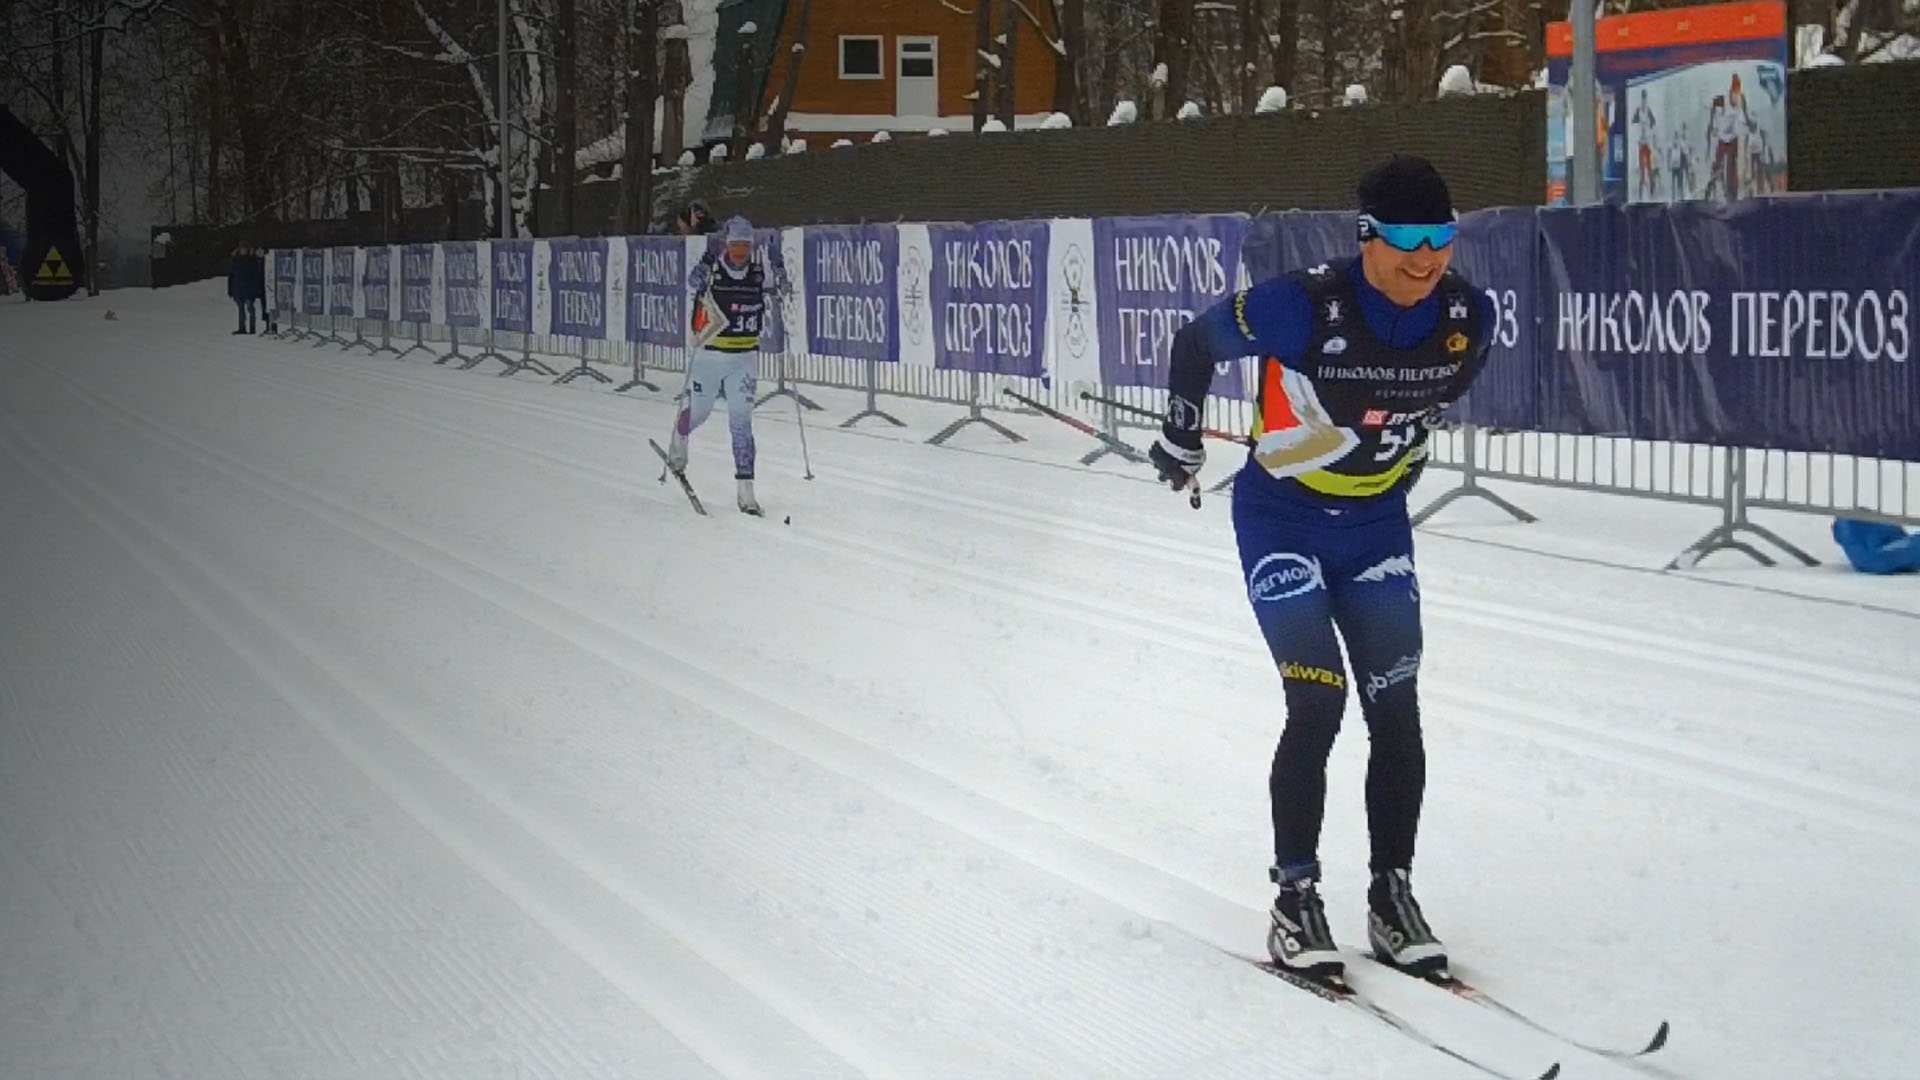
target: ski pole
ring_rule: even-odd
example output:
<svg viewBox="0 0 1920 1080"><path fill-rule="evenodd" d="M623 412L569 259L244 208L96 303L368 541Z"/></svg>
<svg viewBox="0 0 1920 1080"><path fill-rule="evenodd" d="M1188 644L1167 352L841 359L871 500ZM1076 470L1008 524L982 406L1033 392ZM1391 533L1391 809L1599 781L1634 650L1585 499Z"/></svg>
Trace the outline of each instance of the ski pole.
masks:
<svg viewBox="0 0 1920 1080"><path fill-rule="evenodd" d="M1083 390L1080 395L1082 400L1110 407L1148 420L1160 420L1159 415L1148 409L1098 395ZM1246 438L1221 429L1201 428L1201 435L1220 440L1245 444Z"/></svg>
<svg viewBox="0 0 1920 1080"><path fill-rule="evenodd" d="M805 479L809 481L815 478L811 471L810 458L807 447L804 418L804 411L797 391L789 391L793 399L803 452L803 462L805 469Z"/></svg>
<svg viewBox="0 0 1920 1080"><path fill-rule="evenodd" d="M1084 422L1007 388L1002 392L1017 401L1070 426L1100 441L1114 452L1134 463L1149 464L1149 459L1133 446Z"/></svg>
<svg viewBox="0 0 1920 1080"><path fill-rule="evenodd" d="M1151 465L1150 459L1129 444L1082 421L1009 389L1004 389L1004 393L1016 400L1072 427L1096 439L1121 456L1134 463ZM1197 477L1190 476L1187 485L1190 506L1197 510L1201 503L1201 492Z"/></svg>

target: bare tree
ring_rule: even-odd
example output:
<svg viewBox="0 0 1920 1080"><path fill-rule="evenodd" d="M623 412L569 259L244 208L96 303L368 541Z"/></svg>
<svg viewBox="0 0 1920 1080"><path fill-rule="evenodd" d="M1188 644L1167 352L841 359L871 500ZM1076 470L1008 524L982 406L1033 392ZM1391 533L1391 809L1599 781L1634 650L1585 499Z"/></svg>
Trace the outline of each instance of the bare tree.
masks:
<svg viewBox="0 0 1920 1080"><path fill-rule="evenodd" d="M1082 69L1086 61L1087 35L1085 0L1052 0L1055 24L1060 34L1056 60L1056 73L1053 106L1054 111L1067 114L1077 126L1085 126L1093 121L1086 95Z"/></svg>
<svg viewBox="0 0 1920 1080"><path fill-rule="evenodd" d="M785 124L797 87L802 65L807 54L809 21L812 0L799 0L798 10L794 17L794 39L788 54L783 82L774 99L770 102L762 137L762 144L769 155L779 152L785 135Z"/></svg>
<svg viewBox="0 0 1920 1080"><path fill-rule="evenodd" d="M1872 59L1895 45L1903 36L1920 35L1920 7L1897 0L1837 0L1827 41L1838 44L1837 55L1848 63L1857 63Z"/></svg>
<svg viewBox="0 0 1920 1080"><path fill-rule="evenodd" d="M99 295L100 275L105 262L102 256L100 242L102 207L101 201L102 91L106 31L103 25L97 25L88 32L88 88L84 105L84 180L85 246L88 271L86 277L89 295Z"/></svg>
<svg viewBox="0 0 1920 1080"><path fill-rule="evenodd" d="M651 223L652 173L655 103L658 96L658 5L652 0L628 0L628 21L623 31L627 40L625 94L625 146L620 187L618 228L626 234L646 233Z"/></svg>
<svg viewBox="0 0 1920 1080"><path fill-rule="evenodd" d="M975 86L972 94L973 102L974 130L981 130L991 112L991 97L995 83L994 69L1000 58L993 50L991 0L975 0L974 14L975 26Z"/></svg>
<svg viewBox="0 0 1920 1080"><path fill-rule="evenodd" d="M664 158L670 163L677 159L685 147L685 96L692 79L686 27L683 21L682 0L664 0L658 24L665 28L665 53L659 92L664 95L661 145Z"/></svg>
<svg viewBox="0 0 1920 1080"><path fill-rule="evenodd" d="M755 34L742 32L738 36L734 74L733 100L734 104L730 137L727 148L730 156L737 160L744 157L748 145L752 140L757 110L753 92L757 72Z"/></svg>
<svg viewBox="0 0 1920 1080"><path fill-rule="evenodd" d="M1164 94L1155 96L1154 119L1163 119L1167 104L1184 102L1187 94L1188 69L1192 55L1194 0L1159 0L1153 60L1155 74L1165 65Z"/></svg>
<svg viewBox="0 0 1920 1080"><path fill-rule="evenodd" d="M1273 48L1272 77L1274 85L1282 87L1291 97L1296 91L1296 85L1300 32L1299 22L1300 0L1277 0L1277 24L1268 39Z"/></svg>
<svg viewBox="0 0 1920 1080"><path fill-rule="evenodd" d="M1325 103L1332 104L1338 100L1344 80L1343 69L1338 56L1338 0L1314 0L1318 37L1320 92Z"/></svg>
<svg viewBox="0 0 1920 1080"><path fill-rule="evenodd" d="M578 14L577 0L556 0L556 20L554 30L555 134L554 183L558 191L558 220L556 224L559 235L573 235L575 226L576 161L579 147L576 99L576 42Z"/></svg>
<svg viewBox="0 0 1920 1080"><path fill-rule="evenodd" d="M1237 13L1239 47L1236 58L1239 93L1239 111L1243 114L1250 114L1254 111L1260 90L1258 78L1260 47L1264 32L1263 4L1258 0L1238 0Z"/></svg>
<svg viewBox="0 0 1920 1080"><path fill-rule="evenodd" d="M60 0L30 0L11 10L1 27L7 31L6 45L0 47L0 74L12 88L8 96L19 100L27 112L22 121L51 138L52 148L79 185L77 210L82 237L85 282L92 295L99 291L103 106L107 35L114 6L107 3L68 4Z"/></svg>
<svg viewBox="0 0 1920 1080"><path fill-rule="evenodd" d="M998 75L998 117L1010 132L1016 127L1016 54L1020 24L1018 20L1018 0L1003 0L1000 32L996 39L1000 63L997 67ZM975 0L984 7L991 0Z"/></svg>

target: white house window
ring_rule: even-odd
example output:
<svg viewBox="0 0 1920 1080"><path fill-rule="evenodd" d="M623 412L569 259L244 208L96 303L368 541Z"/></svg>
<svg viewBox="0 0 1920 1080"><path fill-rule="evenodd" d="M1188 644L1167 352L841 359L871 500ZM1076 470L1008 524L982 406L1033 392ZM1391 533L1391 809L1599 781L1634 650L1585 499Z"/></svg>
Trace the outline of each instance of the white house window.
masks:
<svg viewBox="0 0 1920 1080"><path fill-rule="evenodd" d="M884 77L882 57L883 38L879 36L843 36L839 36L839 78L844 79L867 79L878 80Z"/></svg>
<svg viewBox="0 0 1920 1080"><path fill-rule="evenodd" d="M904 78L935 78L937 38L910 39L902 37L899 42L899 75Z"/></svg>

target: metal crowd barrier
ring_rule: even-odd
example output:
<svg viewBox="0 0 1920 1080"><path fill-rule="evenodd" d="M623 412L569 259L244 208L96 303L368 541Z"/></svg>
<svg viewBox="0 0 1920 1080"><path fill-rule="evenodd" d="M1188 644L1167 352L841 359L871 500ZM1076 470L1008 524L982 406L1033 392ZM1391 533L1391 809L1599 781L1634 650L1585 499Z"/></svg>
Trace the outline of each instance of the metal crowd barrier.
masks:
<svg viewBox="0 0 1920 1080"><path fill-rule="evenodd" d="M1599 436L1489 430L1468 423L1433 432L1429 467L1459 473L1461 482L1415 514L1420 525L1453 502L1470 498L1491 502L1523 522L1536 519L1518 504L1482 486L1489 480L1666 501L1721 509L1721 522L1668 563L1670 569L1689 568L1716 551L1736 550L1769 567L1776 561L1755 543L1763 542L1810 566L1819 561L1749 517L1751 509L1856 517L1920 527L1920 463L1832 454L1734 448ZM1127 429L1150 435L1156 426L1139 417L1164 413L1167 392L1153 387L1106 388L1077 383L818 356L791 351L761 354L761 382L770 385L755 406L789 395L801 409L823 410L798 388L809 385L865 393L865 406L839 426L852 427L869 418L905 426L879 406L880 396L952 404L968 411L928 441L941 443L969 422L983 424L1013 442L1023 437L985 413L1038 415L1030 407L1007 404L1000 391L1008 389L1066 413L1083 413L1114 438ZM609 384L615 380L594 365L630 373L614 390L664 392L648 373L684 374L685 350L654 345L450 327L389 320L353 320L353 338L343 337L336 316L304 316L296 304L277 337L404 355L445 345L435 364L457 361L464 371L491 359L502 363L501 377L531 370L563 384L582 377ZM1225 432L1250 431L1254 405L1246 400L1212 397L1202 423ZM558 372L540 357L578 361L572 369ZM1101 445L1081 459L1088 464L1113 451ZM368 322L378 326L379 349L365 336Z"/></svg>
<svg viewBox="0 0 1920 1080"><path fill-rule="evenodd" d="M1431 439L1433 466L1460 471L1463 484L1420 513L1416 523L1465 494L1491 499L1526 520L1531 517L1478 485L1487 479L1715 507L1722 511L1721 523L1673 559L1668 568L1689 568L1711 553L1734 549L1769 567L1775 561L1752 542L1762 540L1809 566L1819 561L1748 517L1752 508L1869 519L1920 526L1920 463L1830 454L1725 447L1600 436L1488 430L1467 424Z"/></svg>

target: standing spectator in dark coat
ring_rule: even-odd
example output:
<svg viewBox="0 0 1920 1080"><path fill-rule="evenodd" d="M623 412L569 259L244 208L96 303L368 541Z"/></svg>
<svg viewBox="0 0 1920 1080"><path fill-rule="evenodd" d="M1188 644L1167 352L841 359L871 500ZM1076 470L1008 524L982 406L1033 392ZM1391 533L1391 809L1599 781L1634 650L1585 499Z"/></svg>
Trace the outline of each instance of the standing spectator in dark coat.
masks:
<svg viewBox="0 0 1920 1080"><path fill-rule="evenodd" d="M255 333L255 302L264 297L264 267L250 244L243 239L231 254L227 278L227 292L238 308L238 326L234 334Z"/></svg>
<svg viewBox="0 0 1920 1080"><path fill-rule="evenodd" d="M266 265L267 253L265 249L254 245L251 250L249 263L250 267L249 281L252 299L256 301L264 319L267 306L267 276Z"/></svg>

